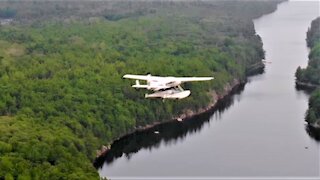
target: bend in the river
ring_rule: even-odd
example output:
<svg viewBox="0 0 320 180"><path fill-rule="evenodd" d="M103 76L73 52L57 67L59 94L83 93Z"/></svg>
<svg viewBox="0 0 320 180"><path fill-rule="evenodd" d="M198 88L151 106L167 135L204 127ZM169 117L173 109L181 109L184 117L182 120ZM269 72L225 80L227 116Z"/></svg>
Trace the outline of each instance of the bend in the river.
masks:
<svg viewBox="0 0 320 180"><path fill-rule="evenodd" d="M305 40L307 30L312 20L319 16L319 2L297 2L285 2L279 5L277 11L259 18L254 21L256 32L261 36L266 54L266 69L264 74L251 77L242 94L236 94L228 102L234 105L225 111L217 111L211 116L201 116L195 121L189 121L184 124L174 123L165 124L153 129L127 137L119 145L121 151L115 151L115 158L106 162L99 171L100 176L115 177L223 177L319 177L319 144L310 137L305 129L304 117L308 101L308 94L295 89L294 72L298 66L306 66L308 59L308 51Z"/></svg>

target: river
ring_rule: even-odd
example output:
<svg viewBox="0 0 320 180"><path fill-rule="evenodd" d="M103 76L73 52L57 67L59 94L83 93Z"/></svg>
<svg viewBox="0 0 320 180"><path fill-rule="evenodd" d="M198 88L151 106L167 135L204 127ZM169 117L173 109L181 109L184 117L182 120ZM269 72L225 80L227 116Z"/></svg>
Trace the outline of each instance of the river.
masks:
<svg viewBox="0 0 320 180"><path fill-rule="evenodd" d="M295 88L294 72L298 66L306 67L308 59L308 50L306 44L306 32L312 20L319 16L319 2L301 1L282 2L275 12L261 17L254 21L256 32L262 37L263 47L266 52L266 64L265 73L248 78L248 83L233 95L226 98L213 114L205 114L183 122L173 122L161 125L147 131L135 133L116 142L113 147L113 156L107 158L99 170L100 176L115 179L130 178L143 179L157 178L200 179L225 177L257 178L266 177L284 177L288 178L297 177L319 178L320 170L320 144L307 134L304 118L308 103L308 94Z"/></svg>

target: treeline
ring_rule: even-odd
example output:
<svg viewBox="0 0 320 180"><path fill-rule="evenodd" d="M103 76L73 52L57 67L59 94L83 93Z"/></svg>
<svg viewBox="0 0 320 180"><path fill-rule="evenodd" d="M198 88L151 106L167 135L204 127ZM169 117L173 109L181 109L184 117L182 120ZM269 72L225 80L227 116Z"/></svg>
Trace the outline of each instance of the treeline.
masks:
<svg viewBox="0 0 320 180"><path fill-rule="evenodd" d="M159 121L165 121L188 110L197 110L206 106L212 101L212 91L223 92L226 85L236 79L244 81L251 69L261 62L264 57L260 37L255 34L252 19L276 9L277 1L264 1L254 2L250 1L184 2L137 2L131 1L121 2L20 2L10 2L0 2L1 8L11 8L17 12L14 24L0 26L0 179L96 179L98 174L91 164L95 156L95 151L103 144L110 143L116 138L137 128ZM215 76L215 81L185 84L185 89L192 89L192 96L180 101L163 101L144 99L145 90L137 91L130 86L133 82L121 78L125 73L144 74L149 73L154 75L191 76Z"/></svg>
<svg viewBox="0 0 320 180"><path fill-rule="evenodd" d="M306 119L306 120L309 124L310 125L317 128L320 128L320 90L317 90L313 92L309 100L309 108L307 112Z"/></svg>
<svg viewBox="0 0 320 180"><path fill-rule="evenodd" d="M306 121L311 125L320 128L320 89L319 91L320 83L320 17L319 17L312 21L311 26L307 33L307 42L308 46L311 50L309 56L309 60L307 68L303 69L299 67L296 72L297 84L304 86L310 86L316 89L312 94L309 100L309 108L306 115Z"/></svg>
<svg viewBox="0 0 320 180"><path fill-rule="evenodd" d="M313 85L320 86L320 18L318 18L313 21L312 20L311 28L308 30L307 35L307 44L308 46L311 50L309 54L309 60L307 68L303 69L299 66L296 72L296 74L297 82L301 84L308 84Z"/></svg>

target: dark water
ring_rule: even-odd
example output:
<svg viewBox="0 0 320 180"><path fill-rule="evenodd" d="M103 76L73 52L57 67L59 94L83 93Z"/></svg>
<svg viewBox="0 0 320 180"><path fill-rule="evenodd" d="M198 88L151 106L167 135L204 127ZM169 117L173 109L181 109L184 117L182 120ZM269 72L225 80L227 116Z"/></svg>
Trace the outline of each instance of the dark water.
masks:
<svg viewBox="0 0 320 180"><path fill-rule="evenodd" d="M145 132L139 132L118 141L113 145L112 150L105 162L100 162L101 167L99 171L101 178L106 176L112 179L133 178L139 179L160 178L194 178L245 177L257 178L262 177L300 177L319 178L320 170L319 162L320 144L315 139L320 137L315 135L305 126L304 117L308 102L308 95L303 91L295 90L294 75L297 66L306 66L308 53L305 40L307 30L312 20L319 16L319 2L312 2L300 1L298 2L285 2L279 5L276 12L262 17L254 21L256 32L261 36L266 54L267 63L265 73L249 78L249 83L244 87L240 87L236 94L226 99L216 110L213 114L205 114L182 123L178 122L167 123ZM154 133L157 130L159 134Z"/></svg>

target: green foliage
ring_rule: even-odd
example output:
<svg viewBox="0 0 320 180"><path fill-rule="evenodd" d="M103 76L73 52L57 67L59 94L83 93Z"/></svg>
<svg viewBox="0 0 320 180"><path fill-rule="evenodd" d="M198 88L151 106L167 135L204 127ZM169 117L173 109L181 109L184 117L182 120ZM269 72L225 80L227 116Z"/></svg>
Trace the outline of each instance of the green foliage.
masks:
<svg viewBox="0 0 320 180"><path fill-rule="evenodd" d="M8 177L12 176L19 179L52 179L52 177L59 179L78 173L85 177L92 178L96 176L94 170L84 153L86 149L84 147L87 141L95 140L88 138L81 140L69 129L67 127L59 126L55 123L51 124L40 122L39 121L25 118L2 117L0 120L1 124L0 123L1 134L0 141L2 145L6 142L10 143L10 146L6 148L5 156L1 156L0 161L0 177ZM91 170L84 175L85 170Z"/></svg>
<svg viewBox="0 0 320 180"><path fill-rule="evenodd" d="M314 47L318 42L319 44L320 34L320 17L316 18L316 19L312 21L311 26L308 30L307 35L307 43L310 48Z"/></svg>
<svg viewBox="0 0 320 180"><path fill-rule="evenodd" d="M320 126L320 90L315 90L317 91L313 92L309 100L309 108L307 112L306 118L307 122L313 125Z"/></svg>
<svg viewBox="0 0 320 180"><path fill-rule="evenodd" d="M253 65L260 62L264 55L260 38L255 34L252 19L275 9L277 2L185 2L163 2L129 2L124 3L110 2L60 2L10 3L18 11L17 18L18 23L0 28L0 169L0 179L93 179L97 177L97 173L91 164L96 150L103 144L109 143L114 139L139 127L159 121L167 120L188 110L197 110L206 106L212 99L210 91L223 92L225 85L235 79L244 80L248 70ZM148 72L154 75L191 76L215 76L215 81L185 84L185 88L193 90L191 97L178 101L165 101L143 99L144 90L138 91L129 86L133 82L121 79L125 73L144 74ZM110 21L106 16L122 17ZM247 8L245 12L240 7Z"/></svg>
<svg viewBox="0 0 320 180"><path fill-rule="evenodd" d="M315 85L320 86L320 17L318 17L318 18L312 21L311 28L308 30L307 34L307 38L308 46L309 46L311 50L309 56L309 60L307 68L304 69L298 68L296 74L297 81L300 83L314 84Z"/></svg>
<svg viewBox="0 0 320 180"><path fill-rule="evenodd" d="M311 49L310 53L309 54L309 60L308 65L306 69L301 69L299 66L296 72L296 76L298 83L305 83L312 84L318 87L318 89L313 92L309 100L309 108L306 115L306 120L309 124L313 125L320 126L320 92L319 88L320 84L320 17L319 17L312 21L311 26L307 33L307 41L308 45Z"/></svg>

